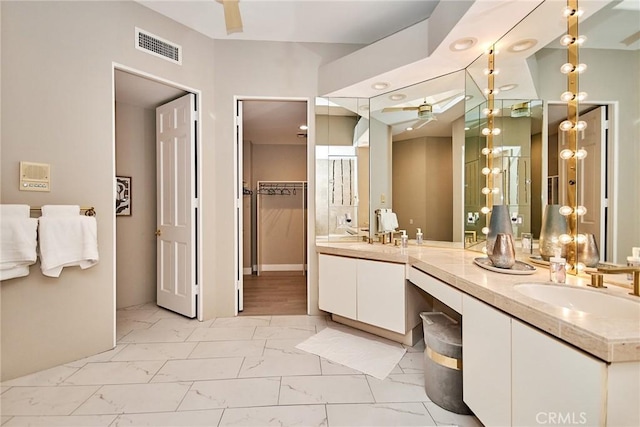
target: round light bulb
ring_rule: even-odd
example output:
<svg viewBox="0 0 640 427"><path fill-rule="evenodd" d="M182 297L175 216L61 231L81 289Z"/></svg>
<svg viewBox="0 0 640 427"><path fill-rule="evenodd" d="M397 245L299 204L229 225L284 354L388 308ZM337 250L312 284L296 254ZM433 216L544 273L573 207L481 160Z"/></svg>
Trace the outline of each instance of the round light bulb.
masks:
<svg viewBox="0 0 640 427"><path fill-rule="evenodd" d="M587 70L587 65L583 63L579 63L575 69L578 73L582 73Z"/></svg>
<svg viewBox="0 0 640 427"><path fill-rule="evenodd" d="M482 149L481 152L483 155L487 155L491 154L492 150L487 147L486 147Z"/></svg>
<svg viewBox="0 0 640 427"><path fill-rule="evenodd" d="M577 96L577 100L580 102L585 100L587 97L588 96L586 92L579 92Z"/></svg>
<svg viewBox="0 0 640 427"><path fill-rule="evenodd" d="M577 243L582 244L586 243L587 239L587 236L584 234L578 234L576 238Z"/></svg>
<svg viewBox="0 0 640 427"><path fill-rule="evenodd" d="M492 114L495 115L499 115L501 113L501 109L499 108L497 108L493 110Z"/></svg>
<svg viewBox="0 0 640 427"><path fill-rule="evenodd" d="M567 216L573 213L573 208L569 206L563 206L559 208L559 213L564 216Z"/></svg>
<svg viewBox="0 0 640 427"><path fill-rule="evenodd" d="M491 210L487 207L485 206L481 208L481 213L485 214L485 215L489 213L490 211Z"/></svg>
<svg viewBox="0 0 640 427"><path fill-rule="evenodd" d="M567 46L573 43L574 43L575 39L574 37L568 34L566 34L562 36L560 40L560 44L563 46Z"/></svg>
<svg viewBox="0 0 640 427"><path fill-rule="evenodd" d="M481 191L483 195L484 194L487 195L491 193L493 191L489 188L487 187L483 187Z"/></svg>
<svg viewBox="0 0 640 427"><path fill-rule="evenodd" d="M482 134L486 136L490 135L492 133L490 129L488 128L483 128L482 130Z"/></svg>
<svg viewBox="0 0 640 427"><path fill-rule="evenodd" d="M492 110L488 109L490 108L486 108L482 110L483 115L488 116L491 114Z"/></svg>
<svg viewBox="0 0 640 427"><path fill-rule="evenodd" d="M573 128L573 124L570 120L566 120L562 122L561 122L559 126L559 129L563 131L568 131L572 129Z"/></svg>
<svg viewBox="0 0 640 427"><path fill-rule="evenodd" d="M495 128L492 130L492 134L495 135L499 135L501 133L501 129L499 128Z"/></svg>
<svg viewBox="0 0 640 427"><path fill-rule="evenodd" d="M574 156L574 152L572 150L568 149L563 149L559 154L559 155L562 159L567 160L573 157Z"/></svg>
<svg viewBox="0 0 640 427"><path fill-rule="evenodd" d="M487 254L488 250L487 252L487 249L486 246L482 247L482 252L485 254Z"/></svg>
<svg viewBox="0 0 640 427"><path fill-rule="evenodd" d="M562 244L567 244L571 242L572 242L573 238L570 235L566 234L561 234L559 237L559 242Z"/></svg>
<svg viewBox="0 0 640 427"><path fill-rule="evenodd" d="M496 188L493 188L493 192L494 194L498 194L500 190L498 187L494 187Z"/></svg>
<svg viewBox="0 0 640 427"><path fill-rule="evenodd" d="M577 206L576 211L577 215L582 216L586 214L587 212L587 211L586 207L582 206Z"/></svg>
<svg viewBox="0 0 640 427"><path fill-rule="evenodd" d="M580 272L585 271L586 267L586 265L584 263L580 262L578 262L575 267L578 272Z"/></svg>
<svg viewBox="0 0 640 427"><path fill-rule="evenodd" d="M487 227L483 227L481 230L482 233L486 235L489 233L489 228Z"/></svg>
<svg viewBox="0 0 640 427"><path fill-rule="evenodd" d="M575 127L577 129L575 130L581 131L585 130L587 127L587 123L584 121L578 121Z"/></svg>
<svg viewBox="0 0 640 427"><path fill-rule="evenodd" d="M585 43L587 39L587 37L582 35L579 35L577 39L574 41L579 45L581 45Z"/></svg>
<svg viewBox="0 0 640 427"><path fill-rule="evenodd" d="M573 92L569 91L566 91L561 94L560 99L564 102L568 102L574 99L575 98L575 94Z"/></svg>
<svg viewBox="0 0 640 427"><path fill-rule="evenodd" d="M575 157L580 160L584 159L587 155L588 154L586 150L581 148L582 149L577 149L579 150L575 153Z"/></svg>
<svg viewBox="0 0 640 427"><path fill-rule="evenodd" d="M569 63L566 63L562 65L560 69L561 73L566 74L568 74L574 71L576 68L573 64Z"/></svg>
<svg viewBox="0 0 640 427"><path fill-rule="evenodd" d="M481 173L484 175L489 175L491 173L491 169L487 167L483 167L485 168L482 168Z"/></svg>
<svg viewBox="0 0 640 427"><path fill-rule="evenodd" d="M501 174L499 173L501 172L500 168L496 167L492 169L492 173L495 175Z"/></svg>

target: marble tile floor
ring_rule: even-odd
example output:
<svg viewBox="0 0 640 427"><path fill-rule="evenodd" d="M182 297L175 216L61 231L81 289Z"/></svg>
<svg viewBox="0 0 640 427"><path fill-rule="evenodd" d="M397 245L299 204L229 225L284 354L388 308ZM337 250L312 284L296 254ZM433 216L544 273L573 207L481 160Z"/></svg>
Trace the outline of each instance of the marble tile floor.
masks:
<svg viewBox="0 0 640 427"><path fill-rule="evenodd" d="M117 314L117 346L112 350L90 357L2 383L0 390L0 423L3 427L18 426L334 426L482 426L474 416L463 416L446 411L429 401L423 386L423 343L407 348L407 353L386 379L382 381L308 353L296 349L295 345L327 326L345 328L324 316L289 315L285 316L245 316L233 318L220 318L203 322L187 319L151 304L119 310Z"/></svg>

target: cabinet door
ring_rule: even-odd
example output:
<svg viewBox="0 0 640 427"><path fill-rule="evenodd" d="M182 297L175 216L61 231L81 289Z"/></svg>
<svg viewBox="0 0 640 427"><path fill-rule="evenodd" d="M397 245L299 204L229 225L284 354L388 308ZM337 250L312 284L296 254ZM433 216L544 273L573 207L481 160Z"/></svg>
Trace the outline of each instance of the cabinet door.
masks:
<svg viewBox="0 0 640 427"><path fill-rule="evenodd" d="M357 320L402 334L406 334L405 305L405 264L398 264L358 259L357 267Z"/></svg>
<svg viewBox="0 0 640 427"><path fill-rule="evenodd" d="M356 318L356 274L357 266L356 259L329 255L319 254L319 309L355 320Z"/></svg>
<svg viewBox="0 0 640 427"><path fill-rule="evenodd" d="M512 324L512 408L513 426L550 425L605 425L606 385L606 364L603 362L533 328L513 319Z"/></svg>
<svg viewBox="0 0 640 427"><path fill-rule="evenodd" d="M511 318L499 311L467 295L462 296L463 382L463 399L485 426L511 426Z"/></svg>

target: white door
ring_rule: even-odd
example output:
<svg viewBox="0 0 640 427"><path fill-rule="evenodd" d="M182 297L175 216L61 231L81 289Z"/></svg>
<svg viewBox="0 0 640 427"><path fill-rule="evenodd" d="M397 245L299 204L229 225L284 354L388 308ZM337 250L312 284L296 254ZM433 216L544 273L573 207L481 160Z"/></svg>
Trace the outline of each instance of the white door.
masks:
<svg viewBox="0 0 640 427"><path fill-rule="evenodd" d="M157 305L191 318L196 316L197 275L195 266L196 258L195 218L197 202L195 195L195 128L196 118L194 93L187 95L156 108L157 203Z"/></svg>
<svg viewBox="0 0 640 427"><path fill-rule="evenodd" d="M599 107L580 116L580 120L585 121L587 126L584 132L584 138L579 133L578 146L585 149L588 153L586 158L582 160L582 165L578 169L579 195L579 204L583 205L587 210L585 215L579 217L578 230L579 234L594 234L601 254L601 259L605 259L606 250L605 243L604 226L606 206L605 181L605 167L606 127L604 126L606 119L606 107Z"/></svg>
<svg viewBox="0 0 640 427"><path fill-rule="evenodd" d="M578 132L578 147L587 150L587 156L582 160L578 160L578 204L584 206L587 210L586 214L578 218L578 234L594 234L599 250L601 259L605 259L606 251L606 240L605 236L606 220L606 208L607 204L605 179L607 174L606 167L606 107L601 106L580 116L579 120L587 122L587 126L584 132ZM566 162L558 157L560 178L560 182L566 182ZM565 186L560 186L560 205L566 202L566 191ZM559 132L558 153L568 145Z"/></svg>
<svg viewBox="0 0 640 427"><path fill-rule="evenodd" d="M243 208L243 148L243 130L242 126L243 114L243 101L237 101L236 122L235 149L236 153L235 157L236 161L235 169L236 173L235 188L235 217L234 221L236 230L236 243L234 260L235 260L235 276L237 295L237 312L243 311L243 260L243 227L244 223Z"/></svg>

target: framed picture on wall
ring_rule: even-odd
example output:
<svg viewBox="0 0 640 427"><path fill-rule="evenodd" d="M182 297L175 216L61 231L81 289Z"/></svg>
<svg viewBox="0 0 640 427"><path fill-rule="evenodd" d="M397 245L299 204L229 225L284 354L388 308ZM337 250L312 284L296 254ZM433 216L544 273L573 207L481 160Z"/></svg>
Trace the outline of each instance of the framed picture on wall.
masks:
<svg viewBox="0 0 640 427"><path fill-rule="evenodd" d="M116 216L127 216L131 215L132 210L131 189L131 177L117 176L116 179Z"/></svg>

